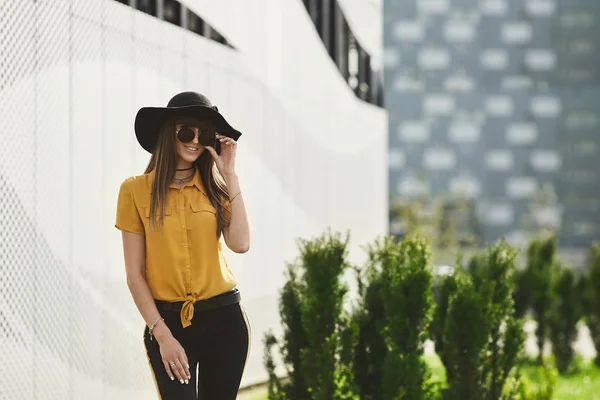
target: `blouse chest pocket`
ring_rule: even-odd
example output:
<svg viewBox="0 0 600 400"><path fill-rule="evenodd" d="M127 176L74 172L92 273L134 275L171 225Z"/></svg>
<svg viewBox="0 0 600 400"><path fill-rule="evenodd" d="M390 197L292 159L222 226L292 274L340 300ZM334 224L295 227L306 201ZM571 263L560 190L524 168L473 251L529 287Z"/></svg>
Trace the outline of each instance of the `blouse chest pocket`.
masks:
<svg viewBox="0 0 600 400"><path fill-rule="evenodd" d="M150 216L150 207L148 206L146 207L141 207L143 211L143 215L147 218L151 217ZM171 215L172 213L172 206L170 205L166 205L165 208L165 216ZM158 210L157 213L158 215Z"/></svg>
<svg viewBox="0 0 600 400"><path fill-rule="evenodd" d="M192 203L191 204L191 208L194 214L197 213L204 212L208 212L213 214L217 214L215 209L210 203L200 202L194 202Z"/></svg>
<svg viewBox="0 0 600 400"><path fill-rule="evenodd" d="M189 205L192 211L188 223L190 229L201 233L202 237L206 237L211 232L216 232L216 209L208 202L193 202Z"/></svg>

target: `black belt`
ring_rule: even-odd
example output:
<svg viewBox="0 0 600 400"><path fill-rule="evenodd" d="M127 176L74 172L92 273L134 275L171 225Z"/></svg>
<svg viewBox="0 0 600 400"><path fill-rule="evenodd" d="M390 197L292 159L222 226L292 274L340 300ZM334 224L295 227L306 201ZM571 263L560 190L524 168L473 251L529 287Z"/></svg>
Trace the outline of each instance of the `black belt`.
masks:
<svg viewBox="0 0 600 400"><path fill-rule="evenodd" d="M241 300L239 289L235 288L230 291L204 300L199 300L194 303L194 312L210 310L219 308L239 303ZM155 303L159 311L172 312L180 312L185 302L184 301L172 302L164 301L155 299Z"/></svg>

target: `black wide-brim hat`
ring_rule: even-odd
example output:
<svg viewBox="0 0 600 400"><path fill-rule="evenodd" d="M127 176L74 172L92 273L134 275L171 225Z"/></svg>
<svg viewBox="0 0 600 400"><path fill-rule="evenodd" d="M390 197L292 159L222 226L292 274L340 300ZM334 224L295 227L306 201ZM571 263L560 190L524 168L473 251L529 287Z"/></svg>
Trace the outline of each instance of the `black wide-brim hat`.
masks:
<svg viewBox="0 0 600 400"><path fill-rule="evenodd" d="M156 144L161 127L167 118L180 116L187 117L193 117L201 120L208 119L214 122L217 133L231 138L237 141L242 133L233 128L219 112L217 106L212 104L207 97L197 92L187 91L175 95L168 103L166 107L144 107L139 110L136 116L134 125L136 137L141 146L147 151L152 153Z"/></svg>

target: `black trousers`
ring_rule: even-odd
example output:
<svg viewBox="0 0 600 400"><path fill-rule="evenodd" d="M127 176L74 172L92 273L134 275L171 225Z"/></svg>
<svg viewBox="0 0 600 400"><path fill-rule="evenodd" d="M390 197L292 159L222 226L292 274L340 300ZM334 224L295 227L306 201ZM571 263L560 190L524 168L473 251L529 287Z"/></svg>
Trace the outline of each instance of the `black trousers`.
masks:
<svg viewBox="0 0 600 400"><path fill-rule="evenodd" d="M196 311L192 320L192 325L186 328L182 327L179 312L167 312L161 311L161 315L174 336L184 348L189 361L191 378L188 384L181 384L177 379L171 380L166 371L161 356L159 346L155 339L150 339L147 325L144 331L144 342L149 362L161 400L236 400L249 349L250 329L244 309L239 303L215 309L203 311Z"/></svg>

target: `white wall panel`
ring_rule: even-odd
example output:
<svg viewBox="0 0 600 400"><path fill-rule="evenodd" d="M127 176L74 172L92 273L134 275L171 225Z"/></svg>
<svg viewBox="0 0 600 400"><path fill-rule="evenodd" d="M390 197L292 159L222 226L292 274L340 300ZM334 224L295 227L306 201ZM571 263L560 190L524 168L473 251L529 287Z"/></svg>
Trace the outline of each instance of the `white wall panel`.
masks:
<svg viewBox="0 0 600 400"><path fill-rule="evenodd" d="M11 399L29 399L44 392L44 398L145 399L156 396L142 341L144 324L126 286L120 232L113 227L119 184L128 176L142 174L150 156L138 145L133 132L134 115L141 106L164 106L177 91L194 90L207 94L243 136L239 143L237 168L251 221L253 240L251 251L241 256L226 250L227 259L238 279L252 328L252 348L243 384L264 380L262 339L267 328L280 332L277 301L286 264L298 257L297 239L315 237L330 227L335 231L351 230L350 260L355 263L365 257L360 246L387 232L387 124L385 111L358 100L334 66L300 1L220 2L197 1L188 5L220 31L237 48L233 50L110 0L21 2L0 0L2 25L7 33L0 46L10 57L0 76L0 114L4 144L0 149L0 234L11 239L2 245L0 267L7 278L0 282L0 310L15 335L0 342L0 359L11 368L0 379Z"/></svg>
<svg viewBox="0 0 600 400"><path fill-rule="evenodd" d="M55 258L63 263L69 263L71 255L70 230L70 206L69 195L71 188L70 176L71 172L71 135L70 91L64 89L70 87L69 47L68 43L69 37L68 12L67 4L58 2L53 8L46 3L42 3L37 11L39 22L37 50L39 64L45 66L38 71L35 98L37 120L36 125L36 153L35 157L36 169L35 193L36 213L35 223L40 236L52 251ZM38 282L47 282L54 272L43 269L39 272L44 274ZM5 148L1 154L13 154ZM0 159L11 160L6 155Z"/></svg>
<svg viewBox="0 0 600 400"><path fill-rule="evenodd" d="M71 324L69 331L71 351L78 359L82 360L81 365L84 369L77 379L72 379L71 396L100 399L102 384L93 372L102 370L102 347L88 344L101 342L102 323L100 311L97 307L90 307L88 292L76 284L80 277L86 276L87 271L101 272L104 266L103 226L109 214L102 208L103 172L104 99L103 94L104 84L102 44L103 36L100 25L87 19L73 17L71 23L73 35L72 39L71 90L71 170L72 184L70 196L71 201L71 248L73 269L71 298L79 301L71 301L69 320L77 322ZM98 289L102 288L103 281L98 283Z"/></svg>

